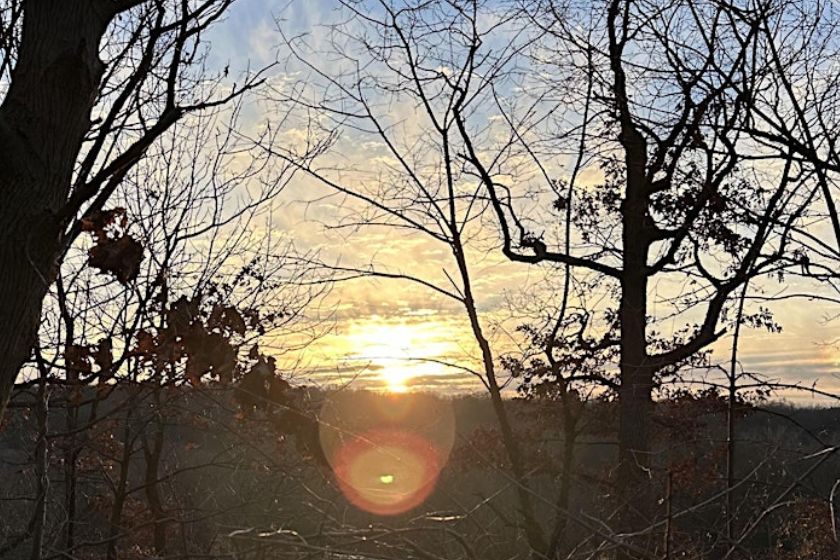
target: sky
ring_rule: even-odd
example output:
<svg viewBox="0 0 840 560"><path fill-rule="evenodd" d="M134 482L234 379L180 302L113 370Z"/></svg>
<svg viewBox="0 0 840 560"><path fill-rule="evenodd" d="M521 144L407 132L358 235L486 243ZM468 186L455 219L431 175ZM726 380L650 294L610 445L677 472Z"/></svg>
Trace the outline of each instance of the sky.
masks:
<svg viewBox="0 0 840 560"><path fill-rule="evenodd" d="M477 351L463 311L457 304L420 286L405 281L367 278L338 283L322 306L330 320L330 331L284 365L295 379L324 384L345 384L397 391L424 389L464 392L481 391L481 384L466 368L478 368ZM347 266L364 266L375 263L379 269L417 275L444 287L453 262L445 248L414 233L380 228L345 229L332 227L347 215L347 202L315 182L300 175L277 201L272 226L288 235L301 251L318 251L323 260ZM832 319L840 310L819 302L788 300L770 306L783 330L773 334L750 328L743 329L739 356L743 368L788 383L816 384L823 390L840 392L840 319ZM335 2L326 0L290 1L239 0L211 37L211 63L221 67L230 63L232 71L265 66L276 59L281 41L278 25L289 35L307 34L307 42L316 49L326 41L325 23L342 19ZM483 322L496 349L515 350L518 341L511 331L521 318L523 295L544 278L545 270L507 262L497 250L476 251L470 256ZM342 165L360 170L387 156L383 145L346 134L340 143ZM270 79L280 83L301 79L302 69L283 62L269 71ZM256 101L248 109L248 119L253 126L272 118L269 107ZM822 404L826 401L799 392L785 391L779 397L802 404ZM727 335L714 346L715 356L727 361L732 338ZM411 127L411 114L395 115ZM327 68L334 62L326 58L321 61ZM295 129L286 132L292 142ZM777 289L792 291L796 285Z"/></svg>

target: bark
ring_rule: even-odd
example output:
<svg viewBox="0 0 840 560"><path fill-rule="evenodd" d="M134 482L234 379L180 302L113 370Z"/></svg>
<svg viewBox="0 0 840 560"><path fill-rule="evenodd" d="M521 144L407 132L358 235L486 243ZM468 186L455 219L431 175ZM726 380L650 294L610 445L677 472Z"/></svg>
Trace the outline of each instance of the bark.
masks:
<svg viewBox="0 0 840 560"><path fill-rule="evenodd" d="M9 88L0 108L0 190L5 195L0 210L0 356L0 416L4 411L19 370L29 357L35 339L43 299L56 273L62 226L58 216L69 195L73 171L84 137L90 126L90 115L103 72L103 65L98 55L99 44L114 11L107 3L90 0L32 0L25 3L22 34L18 57Z"/></svg>
<svg viewBox="0 0 840 560"><path fill-rule="evenodd" d="M155 410L152 422L155 426L152 438L143 438L143 450L146 465L144 485L147 502L153 518L153 546L156 556L164 557L166 549L166 526L164 506L160 491L160 464L163 446L165 426L160 408L160 387L156 387L155 396Z"/></svg>
<svg viewBox="0 0 840 560"><path fill-rule="evenodd" d="M575 461L575 450L578 435L577 426L579 418L572 411L572 403L574 398L564 387L562 402L564 442L563 443L562 469L557 501L557 520L552 534L548 558L563 558L570 552L566 536L566 530L568 526L572 478Z"/></svg>
<svg viewBox="0 0 840 560"><path fill-rule="evenodd" d="M479 320L477 307L473 296L469 269L458 232L453 228L452 233L453 237L452 246L453 252L463 284L464 302L474 337L481 351L485 377L491 401L516 484L515 489L523 522L523 527L533 558L545 558L548 546L531 498L524 458L512 426L496 376L493 356L489 341L485 337Z"/></svg>
<svg viewBox="0 0 840 560"><path fill-rule="evenodd" d="M128 481L134 442L131 431L132 413L130 408L126 415L122 441L123 451L119 464L119 477L114 490L114 499L111 510L108 535L106 541L106 560L117 560L119 556L119 550L118 546L122 531L122 519L125 502L128 495Z"/></svg>
<svg viewBox="0 0 840 560"><path fill-rule="evenodd" d="M620 22L624 16L619 0L613 0L609 9L610 62L614 77L613 90L615 95L620 127L619 141L624 149L626 180L625 196L621 209L623 264L620 276L621 296L619 306L620 338L619 442L619 463L615 483L619 504L618 533L625 534L635 532L649 525L654 512L654 504L650 481L650 448L649 433L653 409L652 392L655 369L651 364L647 352L646 324L647 316L648 253L652 239L648 212L650 188L647 176L647 143L633 121L627 94L626 79L623 66L624 31ZM635 539L631 542L646 550L646 544ZM625 558L633 558L627 549L618 554Z"/></svg>
<svg viewBox="0 0 840 560"><path fill-rule="evenodd" d="M742 321L745 298L749 284L745 282L739 301L730 363L728 400L727 405L727 430L726 443L727 447L726 468L726 504L725 509L727 545L732 544L734 537L734 517L735 509L734 498L735 476L735 420L737 392L737 366L738 344L740 336L740 329Z"/></svg>
<svg viewBox="0 0 840 560"><path fill-rule="evenodd" d="M75 548L76 505L77 501L77 468L80 446L76 432L78 415L78 407L68 399L66 411L66 429L70 434L64 450L64 481L66 520L64 539L66 554L72 554Z"/></svg>
<svg viewBox="0 0 840 560"><path fill-rule="evenodd" d="M46 375L42 372L38 390L38 405L37 410L38 432L38 441L36 447L36 472L38 477L37 488L36 508L33 520L32 545L30 556L31 560L40 560L43 556L44 535L46 526L47 518L46 504L49 491L49 471L48 442L47 437L48 427L49 399Z"/></svg>
<svg viewBox="0 0 840 560"><path fill-rule="evenodd" d="M622 533L635 531L649 524L654 510L649 478L650 454L649 432L653 406L652 395L654 368L649 364L646 335L649 232L646 227L648 220L648 190L645 176L646 148L644 140L628 121L622 127L621 141L624 146L627 177L626 194L622 207L622 246L624 251L619 310L621 332L620 351L621 386L619 392L619 463L616 483L621 509L618 530Z"/></svg>
<svg viewBox="0 0 840 560"><path fill-rule="evenodd" d="M645 218L647 214L647 202L641 188L629 179L623 213L623 226L624 267L621 280L622 292L619 309L621 331L620 352L619 427L619 463L615 482L620 510L617 529L622 535L638 531L651 524L655 510L650 478L651 454L650 439L651 419L653 412L652 392L655 369L649 364L646 335L647 305L647 262L648 245L645 240ZM646 545L635 538L633 543L645 549Z"/></svg>

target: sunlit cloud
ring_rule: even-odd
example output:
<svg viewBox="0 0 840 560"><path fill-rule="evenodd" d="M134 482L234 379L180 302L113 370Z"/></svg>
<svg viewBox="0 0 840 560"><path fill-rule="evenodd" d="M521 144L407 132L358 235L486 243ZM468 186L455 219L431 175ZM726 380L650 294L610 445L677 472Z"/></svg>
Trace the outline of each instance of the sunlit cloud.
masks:
<svg viewBox="0 0 840 560"><path fill-rule="evenodd" d="M482 387L470 374L446 364L474 367L479 357L462 309L455 302L443 300L426 290L404 282L364 279L340 284L321 305L334 322L331 333L309 346L302 360L301 375L321 384L351 384L390 391L425 389L446 390L478 390ZM335 227L343 221L351 221L359 206L300 174L286 190L272 217L272 227L291 236L300 249L318 251L323 261L417 275L439 285L448 286L447 273L453 272L450 253L442 245L411 232L404 232L385 227ZM780 335L744 328L738 359L746 370L805 383L820 379L833 384L840 369L837 349L825 345L840 337L839 322L821 321L826 307L816 302L791 301L768 303L785 329ZM232 72L273 60L281 38L274 30L275 20L283 27L307 30L305 41L315 53L327 47L331 38L328 23L336 17L333 3L321 2L278 4L271 18L260 0L242 0L229 15L227 24L212 39L230 59ZM510 313L510 299L531 293L531 277L543 274L533 267L505 263L497 248L498 234L490 227L476 234L480 245L470 256L475 275L473 288L486 324ZM380 138L348 130L328 157L318 162L326 168L335 165L347 172L341 178L356 186L383 179L398 165ZM416 104L394 101L382 122L393 129L396 143L405 148L427 124ZM308 82L307 69L286 60L272 76L272 85L280 91ZM577 176L582 190L605 181L604 170L590 163ZM307 143L306 121L286 125L282 141L292 145ZM506 121L492 108L487 108L488 138L503 139ZM538 176L522 154L505 165L516 170L519 183ZM726 362L732 338L724 337L714 347L716 359ZM564 176L570 154L563 155L550 168L551 175ZM273 115L263 106L248 115L256 121L272 120ZM500 335L492 344L497 355L506 351L512 342ZM689 314L663 326L663 333L684 326ZM337 60L328 57L318 61L332 74ZM657 286L666 297L679 287ZM228 63L227 59L213 61L218 67ZM505 327L516 327L512 319ZM652 314L661 312L653 305Z"/></svg>
<svg viewBox="0 0 840 560"><path fill-rule="evenodd" d="M361 373L369 371L375 375L364 378L367 382L363 386L395 392L403 392L424 384L428 379L446 375L451 369L448 363L458 364L462 359L463 349L460 343L464 333L459 331L462 325L435 318L431 309L419 314L407 313L405 318L373 316L352 321L347 326L345 331L322 342L322 346L343 363L354 366Z"/></svg>

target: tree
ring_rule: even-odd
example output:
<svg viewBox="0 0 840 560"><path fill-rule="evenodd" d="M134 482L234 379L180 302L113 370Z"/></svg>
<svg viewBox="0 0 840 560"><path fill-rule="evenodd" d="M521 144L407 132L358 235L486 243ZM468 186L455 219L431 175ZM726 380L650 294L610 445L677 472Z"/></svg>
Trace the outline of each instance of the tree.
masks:
<svg viewBox="0 0 840 560"><path fill-rule="evenodd" d="M86 219L79 242L69 249L57 280L46 297L35 356L38 370L24 366L10 404L18 419L20 409L34 408L39 425L35 446L36 493L31 523L13 533L1 550L11 554L31 538L34 557L45 547L69 555L80 554L96 536L105 556L114 558L135 546L161 555L172 549L173 535L194 532L184 495L176 495L175 487L191 474L222 468L230 456L186 453L186 464L172 459L174 452L191 449L181 438L202 421L202 412L223 416L236 386L268 360L259 345L267 341L278 355L306 344L318 326L303 314L328 285L301 283L302 274L312 280L285 236L273 233L269 225L273 201L294 174L289 166L281 168L257 151L247 157L249 147L235 138L242 103L236 102L230 108L210 110L171 126L125 178L110 201L116 205ZM142 259L94 259L103 249L126 238L142 248ZM130 289L112 280L124 272L123 263L135 270ZM90 484L96 487L99 500L91 500ZM54 411L46 422L47 405ZM98 517L94 529L87 521Z"/></svg>
<svg viewBox="0 0 840 560"><path fill-rule="evenodd" d="M619 453L613 492L618 518L611 524L627 555L654 548L652 529L660 518L651 474L657 466L651 436L655 394L668 382L681 380L683 370L707 365L708 349L725 334L724 324L741 287L770 285L786 277L823 280L833 278L836 253L813 250L825 245L810 221L835 214L826 192L820 169L830 166L830 156L809 159L807 144L793 135L768 137L766 124L795 98L789 87L798 64L772 54L785 29L801 29L799 47L783 52L813 71L824 52L797 23L798 3L769 1L741 5L673 0L652 3L614 0L582 6L550 1L524 2L509 10L478 2L344 2L360 28L345 25L334 36L357 46L342 45L335 50L356 53L359 58L329 73L303 61L325 84L325 97L314 101L303 88L286 98L313 112L328 115L351 130L381 136L395 174L373 193L368 182L329 177L329 167L300 166L303 170L371 208L366 218L342 225L403 223L403 227L449 242L465 228L439 207L442 201L465 201L476 222L490 208L505 257L515 262L561 268L568 275L588 275L602 298L586 314L584 329L594 351L618 350ZM397 104L406 98L418 132L410 141L399 137L400 121L379 117L379 103ZM588 180L576 179L584 165ZM797 121L818 122L812 114ZM787 131L785 120L774 128Z"/></svg>
<svg viewBox="0 0 840 560"><path fill-rule="evenodd" d="M0 352L5 357L0 366L0 410L2 414L21 366L28 359L34 343L43 299L56 277L64 254L80 233L83 221L101 211L126 174L145 156L149 147L167 130L186 115L224 104L257 85L257 76L245 76L240 85L228 83L223 71L215 75L205 72L206 49L202 42L203 33L226 13L234 0L181 1L85 0L80 2L9 0L2 4L0 80L5 84L0 112L0 183L5 199L0 211Z"/></svg>
<svg viewBox="0 0 840 560"><path fill-rule="evenodd" d="M494 248L495 240L487 235L486 213L493 208L469 155L475 148L463 128L465 111L493 102L495 92L510 83L510 68L521 60L525 38L517 26L522 21L503 12L486 21L483 6L477 2L343 2L348 19L332 29L331 53L338 68L326 69L310 53L303 38L288 39L291 63L307 69L307 79L293 88L274 92L280 106L295 105L304 113L322 116L309 122L326 122L324 129L312 124L309 137L322 143L320 158L303 158L290 149L266 146L266 150L335 192L344 212L330 223L331 228L397 231L432 247L441 247L449 259L439 278L403 259L395 265L326 265L343 281L366 277L412 282L456 304L463 314L475 345L475 367L449 364L476 376L489 395L516 495L521 528L532 558L554 557L565 548L566 525L609 539L599 528L568 511L574 446L576 383L613 385L606 375L592 374L605 357L573 366L555 352L564 335L586 347L593 342L585 331L588 322L581 314L570 320L565 308L552 318L552 335L524 334L546 356L555 381L564 395L559 400L568 414L562 487L555 502L537 493L530 474L529 451L521 443L505 394L513 376L528 368L541 368L506 358L489 333L494 320L482 311L483 294L476 287L481 277L474 269L476 261ZM343 162L347 150L368 141L378 146L377 158L362 168ZM518 141L514 133L500 141L506 151ZM591 350L609 354L610 344L594 342L603 348ZM510 152L501 153L497 164L505 165ZM574 136L586 142L586 126ZM501 48L486 47L502 37ZM310 92L313 83L324 94ZM489 116L479 110L476 119Z"/></svg>
<svg viewBox="0 0 840 560"><path fill-rule="evenodd" d="M764 96L766 80L783 80L779 67L767 64L768 41L762 27L779 20L767 18L774 10L795 9L792 4L761 2L740 7L712 2L622 2L617 0L581 8L553 2L532 2L524 10L531 23L544 31L538 59L549 79L523 77L519 89L538 93L553 87L553 95L575 100L574 88L592 75L596 82L590 127L598 131L582 149L604 176L590 188L576 194L574 246L570 252L545 221L552 214L523 210L521 198L524 188L536 189L532 182L503 180L514 175L498 162L504 149L489 151L478 127L470 125L470 108L459 109L458 123L467 163L474 167L491 201L502 236L504 253L512 260L527 263L556 263L602 275L614 307L602 309L604 342L619 347L620 388L619 466L614 486L621 514L616 529L626 535L638 535L655 522L654 496L649 480L653 460L650 433L655 388L720 338L724 331L718 326L737 290L746 284L794 270L808 240L800 234L808 216L819 211L812 203L819 186L813 167L786 146L767 146L752 125L771 101ZM518 140L519 153L549 170L556 168L543 153L559 152L566 137L561 129L533 139L538 127L550 114L538 104L509 104L498 103ZM652 282L667 283L672 291L660 301L656 315L685 318L686 326L670 335L658 333L650 305ZM573 204L553 187L549 172L538 201ZM618 336L609 341L611 323L618 324Z"/></svg>

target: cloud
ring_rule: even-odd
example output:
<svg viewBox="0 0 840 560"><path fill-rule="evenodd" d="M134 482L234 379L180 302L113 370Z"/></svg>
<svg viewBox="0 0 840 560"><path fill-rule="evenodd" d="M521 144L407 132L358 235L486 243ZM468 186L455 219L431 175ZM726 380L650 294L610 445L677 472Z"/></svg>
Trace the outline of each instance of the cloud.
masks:
<svg viewBox="0 0 840 560"><path fill-rule="evenodd" d="M332 312L334 332L307 347L300 373L329 384L355 378L360 383L377 385L388 368L408 369L410 386L456 389L479 386L473 376L448 368L437 369L432 375L410 360L410 351L399 355L400 344L392 339L402 337L421 347L420 357L456 361L473 367L480 359L462 305L408 281L369 278L339 283L322 305ZM415 275L450 290L449 276L458 277L449 249L419 232L386 227L356 227L367 218L382 223L386 217L300 173L277 203L271 226L288 234L303 251L317 251L323 261L350 267L370 267L396 274ZM337 76L344 62L324 54L336 38L325 23L341 18L327 0L272 4L257 0L241 0L213 36L215 64L230 64L241 70L250 63L263 64L273 60L281 37L276 31L275 16L288 35L304 35L303 40L324 70ZM820 303L791 302L768 303L785 328L779 335L744 328L739 357L745 369L797 381L812 381L821 377L830 383L840 368L840 352L827 342L840 339L840 324L821 321L826 307ZM485 325L510 326L526 309L511 309L511 301L526 300L550 269L509 263L498 252L498 235L492 224L472 224L469 258L473 273L473 286ZM362 190L396 193L402 181L407 182L406 173L381 138L357 128L346 132L318 165L332 177ZM419 105L394 95L382 101L382 122L396 144L412 157L411 164L428 172L431 186L439 169L433 142L424 141L422 134L428 124ZM316 97L326 91L304 67L288 61L269 78L280 89L300 84ZM506 123L491 103L475 120L487 124L486 136L492 141L502 139ZM280 139L289 145L304 145L310 136L304 119L287 123ZM542 180L528 157L520 154L505 162L522 173L514 178L523 183ZM580 186L587 187L604 181L602 168L588 164L578 176ZM276 119L268 106L253 105L249 116L255 121ZM488 330L498 352L505 351L512 342L504 338L504 329ZM724 338L713 347L722 364L727 360L731 338ZM550 166L551 176L566 177L569 155ZM679 328L695 315L688 313L662 326L665 332ZM663 283L652 287L652 293L665 297L681 288ZM357 350L360 345L375 349L391 343L391 355ZM450 69L442 64L438 70L445 73ZM469 178L464 178L461 186L466 189ZM586 294L596 301L599 294Z"/></svg>

